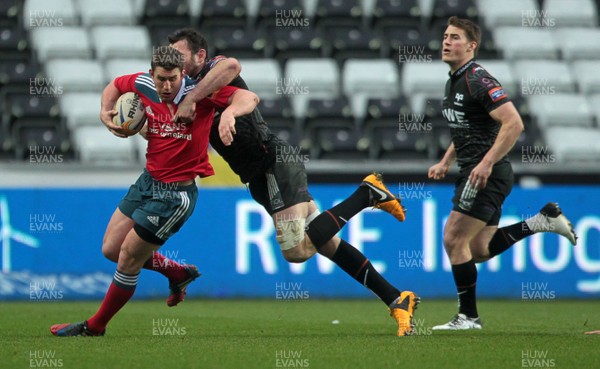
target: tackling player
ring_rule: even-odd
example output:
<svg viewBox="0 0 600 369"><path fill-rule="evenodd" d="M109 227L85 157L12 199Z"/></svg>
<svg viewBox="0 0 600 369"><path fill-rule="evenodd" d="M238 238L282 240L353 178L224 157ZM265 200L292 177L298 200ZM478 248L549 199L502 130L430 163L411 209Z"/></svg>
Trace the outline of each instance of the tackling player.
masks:
<svg viewBox="0 0 600 369"><path fill-rule="evenodd" d="M254 93L227 86L196 103L196 116L191 123L171 123L178 105L195 84L183 74L183 56L173 48L166 46L157 48L153 52L150 73L140 73L118 77L107 85L102 96L103 117L108 117L118 97L125 92L134 92L141 96L148 120L148 142L146 168L115 210L106 231L103 247L104 253L117 255L117 267L113 280L97 313L85 321L73 324L68 323L53 325L50 332L57 336L93 336L104 335L106 326L111 319L130 299L134 293L140 271L167 240L178 231L193 212L198 192L195 182L196 176L206 177L214 174L207 155L208 136L216 107L223 109L220 118L223 125L229 126L235 123L235 117L250 113L258 103L258 98ZM115 135L123 136L123 132L107 118L102 121ZM190 279L190 269L181 266L178 271L181 279Z"/></svg>
<svg viewBox="0 0 600 369"><path fill-rule="evenodd" d="M446 85L443 101L443 114L450 126L452 142L441 161L429 168L428 177L437 180L443 179L453 161L457 160L460 170L453 200L454 206L445 225L443 240L445 249L450 259L459 300L459 312L450 322L433 327L434 330L449 330L482 329L476 305L476 289L477 271L475 263L483 262L505 251L518 241L537 232L552 232L563 235L575 246L576 236L572 226L556 203L548 203L533 218L502 228L498 228L502 204L511 191L513 183L513 171L507 155L524 129L520 116L498 81L474 60L482 36L478 26L469 20L450 17L443 38L442 60L450 66L450 78Z"/></svg>
<svg viewBox="0 0 600 369"><path fill-rule="evenodd" d="M251 114L236 118L236 124L226 128L219 121L217 112L210 134L210 144L227 162L231 168L249 188L252 196L272 217L277 233L276 239L286 260L295 263L305 262L318 252L331 260L354 279L375 293L388 307L398 326L397 336L412 334L412 316L419 299L412 291L399 291L377 272L368 259L357 249L336 235L349 219L367 207L372 206L388 212L401 222L405 219L404 209L398 200L383 184L380 176L376 174L367 176L357 190L339 205L320 213L308 190L305 168L303 162L287 163L277 162L276 156L278 152L292 152L288 143L280 139L269 130L257 108ZM247 89L247 85L238 74L241 68L235 59L218 56L209 60L206 53L207 43L203 36L190 28L180 30L169 37L169 42L185 56L185 69L199 81L197 88L190 92L180 107L176 116L178 121L188 121L194 116L194 104L208 93L228 84Z"/></svg>

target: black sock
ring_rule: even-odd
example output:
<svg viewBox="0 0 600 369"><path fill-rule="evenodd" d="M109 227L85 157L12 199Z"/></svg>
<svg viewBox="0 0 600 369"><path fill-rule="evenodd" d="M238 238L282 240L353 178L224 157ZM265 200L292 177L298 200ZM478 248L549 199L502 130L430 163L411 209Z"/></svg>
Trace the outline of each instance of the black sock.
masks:
<svg viewBox="0 0 600 369"><path fill-rule="evenodd" d="M314 246L318 249L327 242L355 215L365 208L369 206L369 189L366 187L359 187L355 192L346 199L332 208L325 211L315 218L307 227L306 232Z"/></svg>
<svg viewBox="0 0 600 369"><path fill-rule="evenodd" d="M490 258L500 254L510 248L514 244L524 238L534 234L534 232L530 229L525 221L523 221L512 225L497 229L490 242L488 248L490 254Z"/></svg>
<svg viewBox="0 0 600 369"><path fill-rule="evenodd" d="M478 314L476 304L476 289L477 271L474 260L472 259L464 264L452 265L452 270L459 298L459 313L465 314L468 317L473 318L478 317Z"/></svg>
<svg viewBox="0 0 600 369"><path fill-rule="evenodd" d="M331 260L335 263L348 274L373 292L388 306L394 302L400 296L400 291L393 286L378 273L367 258L361 252L342 239L337 250Z"/></svg>

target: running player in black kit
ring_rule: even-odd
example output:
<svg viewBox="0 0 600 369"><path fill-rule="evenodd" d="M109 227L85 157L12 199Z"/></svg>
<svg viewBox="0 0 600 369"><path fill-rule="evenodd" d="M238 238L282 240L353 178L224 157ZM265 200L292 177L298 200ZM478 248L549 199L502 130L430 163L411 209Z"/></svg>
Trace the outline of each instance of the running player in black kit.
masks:
<svg viewBox="0 0 600 369"><path fill-rule="evenodd" d="M373 206L388 212L401 222L405 219L404 209L398 200L383 184L379 175L374 174L367 176L357 190L344 201L320 214L308 190L306 173L303 162L289 163L276 162L277 152L290 152L288 143L280 139L269 130L257 108L252 114L237 118L234 125L220 125L217 113L210 134L210 143L240 178L243 183L248 183L251 195L272 216L277 233L277 239L285 259L290 262L299 263L306 261L317 252L327 257L357 281L374 292L388 307L398 326L397 336L409 335L413 332L412 316L419 299L412 291L400 291L383 278L361 252L336 235L349 219L368 206ZM186 73L199 81L197 86L178 107L176 119L186 122L194 115L194 103L216 90L228 84L247 90L246 82L238 75L240 68L235 59L218 56L209 60L206 55L207 43L203 36L193 29L181 29L169 37L170 45L184 54Z"/></svg>
<svg viewBox="0 0 600 369"><path fill-rule="evenodd" d="M514 243L537 232L554 232L567 238L575 246L576 238L573 228L556 203L548 203L534 216L522 222L498 229L502 204L511 191L513 183L512 167L506 156L516 142L524 127L520 116L498 81L474 60L482 33L478 26L469 20L450 17L443 38L442 60L450 66L450 78L446 85L443 101L443 114L450 126L452 142L442 160L428 170L429 178L436 180L443 179L455 158L460 169L453 199L454 206L445 227L443 241L452 266L452 270L459 297L459 312L450 322L433 327L434 330L449 330L482 329L476 306L476 289L477 271L475 263L486 261L510 248Z"/></svg>

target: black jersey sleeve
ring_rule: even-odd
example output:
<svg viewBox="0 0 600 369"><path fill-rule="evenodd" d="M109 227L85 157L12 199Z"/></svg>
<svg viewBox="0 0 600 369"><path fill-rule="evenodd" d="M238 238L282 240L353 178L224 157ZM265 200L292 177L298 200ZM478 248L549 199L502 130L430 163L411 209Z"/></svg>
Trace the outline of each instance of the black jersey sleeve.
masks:
<svg viewBox="0 0 600 369"><path fill-rule="evenodd" d="M492 76L481 66L476 66L467 71L467 84L469 92L474 100L479 101L488 113L494 110L500 106L510 101L504 89L498 81Z"/></svg>

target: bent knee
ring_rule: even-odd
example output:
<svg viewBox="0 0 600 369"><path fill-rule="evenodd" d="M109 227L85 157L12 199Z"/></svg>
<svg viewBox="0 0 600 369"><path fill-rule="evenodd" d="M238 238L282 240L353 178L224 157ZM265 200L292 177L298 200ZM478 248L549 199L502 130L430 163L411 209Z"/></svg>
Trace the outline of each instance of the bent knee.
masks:
<svg viewBox="0 0 600 369"><path fill-rule="evenodd" d="M113 244L109 243L103 243L102 248L102 250L103 256L112 261L117 262L119 257L120 251L120 246L118 245Z"/></svg>
<svg viewBox="0 0 600 369"><path fill-rule="evenodd" d="M307 246L305 242L301 242L301 243L294 247L290 249L286 250L282 250L283 255L286 260L291 263L302 263L311 258L315 254L315 250Z"/></svg>

